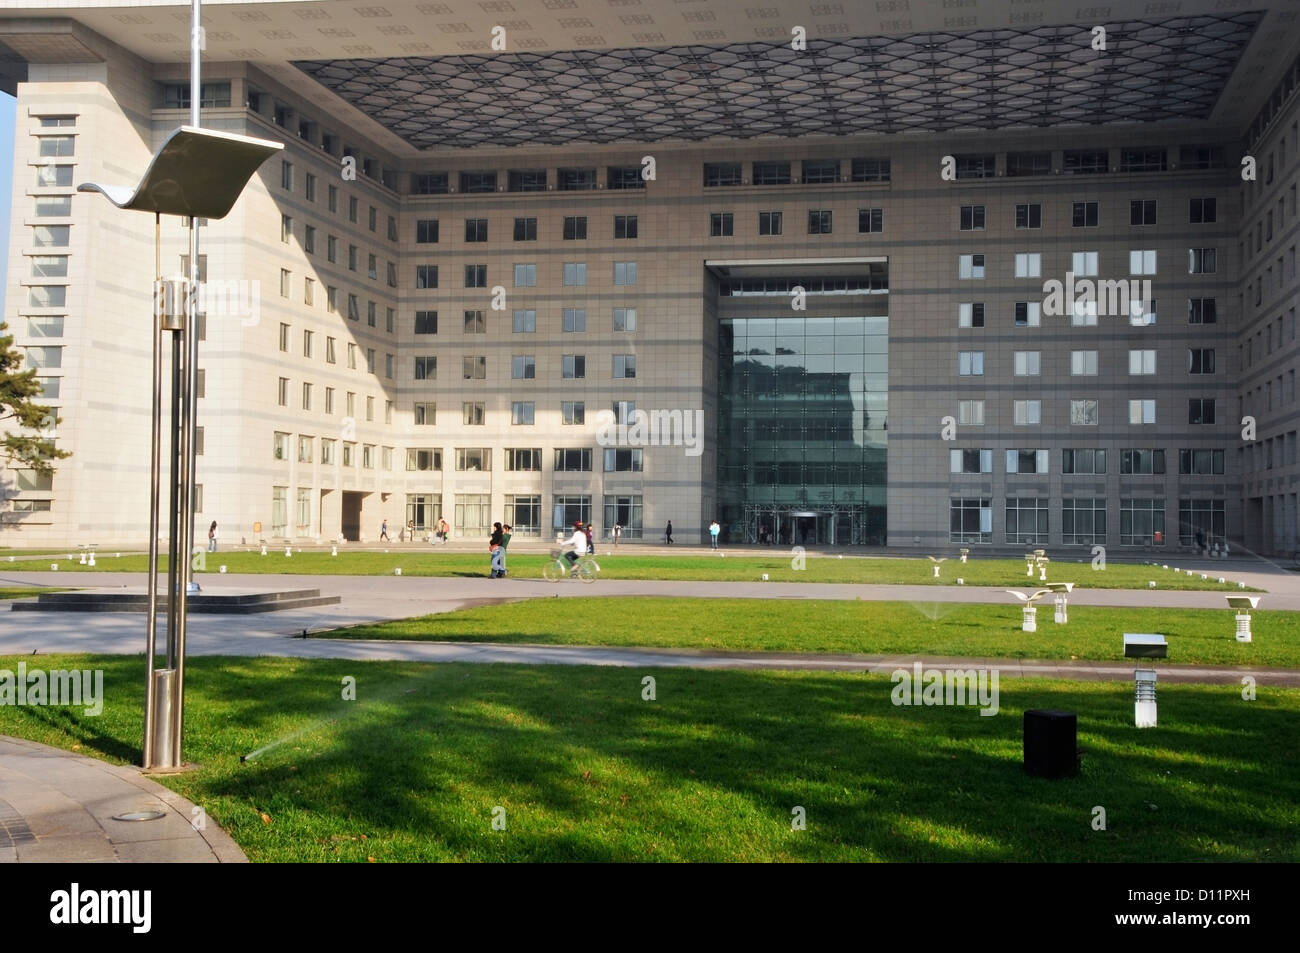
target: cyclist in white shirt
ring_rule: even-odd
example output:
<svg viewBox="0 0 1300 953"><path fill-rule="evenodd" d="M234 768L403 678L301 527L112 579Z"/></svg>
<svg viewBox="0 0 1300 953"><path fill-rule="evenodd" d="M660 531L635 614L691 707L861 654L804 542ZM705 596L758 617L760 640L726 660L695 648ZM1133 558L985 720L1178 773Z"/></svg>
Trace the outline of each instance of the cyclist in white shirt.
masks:
<svg viewBox="0 0 1300 953"><path fill-rule="evenodd" d="M565 549L564 556L568 561L571 570L581 556L587 552L587 540L582 521L578 521L573 524L574 530L572 537L564 544Z"/></svg>

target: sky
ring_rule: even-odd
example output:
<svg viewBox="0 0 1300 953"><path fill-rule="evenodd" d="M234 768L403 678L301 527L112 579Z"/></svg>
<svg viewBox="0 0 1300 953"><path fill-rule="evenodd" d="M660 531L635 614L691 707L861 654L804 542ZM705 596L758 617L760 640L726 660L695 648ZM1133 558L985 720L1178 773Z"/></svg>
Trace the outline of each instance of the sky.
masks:
<svg viewBox="0 0 1300 953"><path fill-rule="evenodd" d="M16 98L0 92L0 241L8 241L12 188L12 164L14 152L14 138L16 119ZM6 270L8 258L7 248L4 254L0 254L0 319L4 314L6 279Z"/></svg>

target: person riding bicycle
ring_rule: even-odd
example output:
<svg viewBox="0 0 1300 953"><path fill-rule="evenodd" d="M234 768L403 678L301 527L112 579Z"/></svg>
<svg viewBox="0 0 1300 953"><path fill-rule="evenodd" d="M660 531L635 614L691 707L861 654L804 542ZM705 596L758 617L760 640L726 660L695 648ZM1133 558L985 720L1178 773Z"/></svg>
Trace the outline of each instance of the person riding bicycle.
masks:
<svg viewBox="0 0 1300 953"><path fill-rule="evenodd" d="M573 525L574 531L572 537L564 543L564 558L569 561L570 573L581 556L587 552L587 538L582 521L575 521Z"/></svg>

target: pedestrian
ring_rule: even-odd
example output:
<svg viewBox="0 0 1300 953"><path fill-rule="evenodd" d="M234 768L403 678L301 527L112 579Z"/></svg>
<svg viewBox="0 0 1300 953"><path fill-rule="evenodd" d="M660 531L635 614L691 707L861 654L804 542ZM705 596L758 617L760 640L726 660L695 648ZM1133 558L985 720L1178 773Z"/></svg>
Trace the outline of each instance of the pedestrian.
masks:
<svg viewBox="0 0 1300 953"><path fill-rule="evenodd" d="M671 520L668 520L665 532L665 540L668 545L672 545L673 541L672 537L673 529Z"/></svg>
<svg viewBox="0 0 1300 953"><path fill-rule="evenodd" d="M617 547L622 533L622 529L621 524L616 523L613 529L613 536L614 546Z"/></svg>
<svg viewBox="0 0 1300 953"><path fill-rule="evenodd" d="M391 542L388 533L388 524L386 518L381 522L380 541L386 541Z"/></svg>
<svg viewBox="0 0 1300 953"><path fill-rule="evenodd" d="M502 547L503 531L501 522L495 522L489 542L491 578L499 578L504 575L504 567L502 563L504 552Z"/></svg>
<svg viewBox="0 0 1300 953"><path fill-rule="evenodd" d="M587 543L586 550L587 554L594 554L594 538L593 527L591 523L588 523L585 528L585 535Z"/></svg>
<svg viewBox="0 0 1300 953"><path fill-rule="evenodd" d="M214 519L210 526L208 536L208 552L217 552L217 542L218 536L217 527L217 523Z"/></svg>
<svg viewBox="0 0 1300 953"><path fill-rule="evenodd" d="M440 518L438 525L438 535L444 544L448 543L449 535L449 525L445 518Z"/></svg>
<svg viewBox="0 0 1300 953"><path fill-rule="evenodd" d="M506 577L508 573L506 565L506 561L508 546L512 536L512 526L509 524L504 524L503 529L501 548L501 558L500 562L501 568L501 577Z"/></svg>
<svg viewBox="0 0 1300 953"><path fill-rule="evenodd" d="M712 549L718 549L718 543L720 531L720 526L716 519L710 523L709 531L711 538Z"/></svg>

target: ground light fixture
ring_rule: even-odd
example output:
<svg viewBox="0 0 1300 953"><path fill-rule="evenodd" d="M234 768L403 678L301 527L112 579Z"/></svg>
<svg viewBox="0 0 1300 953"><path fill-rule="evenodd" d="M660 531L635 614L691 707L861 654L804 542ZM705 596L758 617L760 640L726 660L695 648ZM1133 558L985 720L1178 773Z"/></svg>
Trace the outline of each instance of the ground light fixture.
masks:
<svg viewBox="0 0 1300 953"><path fill-rule="evenodd" d="M1240 596L1232 595L1226 597L1229 607L1236 610L1236 641L1246 643L1252 642L1251 619L1250 610L1257 608L1260 598L1256 596Z"/></svg>
<svg viewBox="0 0 1300 953"><path fill-rule="evenodd" d="M1047 583L1046 587L1054 594L1054 622L1058 624L1068 624L1068 595L1072 590L1075 584L1071 582L1060 582L1058 583Z"/></svg>
<svg viewBox="0 0 1300 953"><path fill-rule="evenodd" d="M199 281L198 218L221 219L228 214L254 173L271 156L285 148L282 143L200 128L200 51L202 34L200 0L191 0L190 124L178 127L161 143L135 187L88 182L78 185L79 192L100 192L119 209L155 214L155 278L153 290L151 475L146 656L146 689L142 765L147 769L178 770L182 765L185 636L194 529L197 370L198 348L197 322ZM162 452L162 342L164 331L171 334L172 413L169 452L170 480L166 668L155 671L160 483ZM189 231L189 275L163 282L161 272L161 216L172 215L186 217Z"/></svg>
<svg viewBox="0 0 1300 953"><path fill-rule="evenodd" d="M1022 621L1022 632L1036 632L1036 602L1044 596L1049 594L1052 590L1048 589L1040 589L1028 594L1012 590L1004 590L1014 596L1023 604Z"/></svg>
<svg viewBox="0 0 1300 953"><path fill-rule="evenodd" d="M1156 696L1157 672L1152 669L1140 669L1135 671L1135 726L1139 728L1152 727L1157 726L1157 705Z"/></svg>

